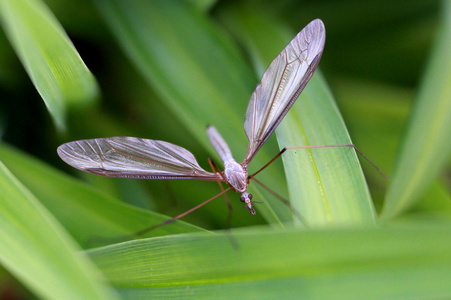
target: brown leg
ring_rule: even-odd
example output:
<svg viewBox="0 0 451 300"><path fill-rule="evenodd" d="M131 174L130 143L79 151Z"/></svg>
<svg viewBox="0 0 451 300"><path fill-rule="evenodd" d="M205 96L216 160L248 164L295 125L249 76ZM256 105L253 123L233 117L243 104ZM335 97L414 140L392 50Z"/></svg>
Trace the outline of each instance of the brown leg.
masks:
<svg viewBox="0 0 451 300"><path fill-rule="evenodd" d="M138 237L146 233L175 221L194 211L215 199L229 191L230 187L220 193L198 205L179 215L165 221L161 223L147 228L130 235L126 235L113 238L99 237L92 237L87 240L85 244L92 245L122 242Z"/></svg>
<svg viewBox="0 0 451 300"><path fill-rule="evenodd" d="M229 199L227 195L224 193L223 195L229 210L227 219L226 220L225 229L230 229L232 218L233 212L233 208ZM208 158L208 161L214 173L219 173L225 182L229 185L229 189L231 188L225 177L214 162L213 163L212 159ZM224 189L218 177L217 181L222 193Z"/></svg>
<svg viewBox="0 0 451 300"><path fill-rule="evenodd" d="M284 198L268 187L254 177L254 175L249 175L249 179L253 179L256 183L263 187L264 189L270 193L279 200L283 203L288 206L300 221L307 227L308 227L306 221L296 209L292 206L291 202Z"/></svg>
<svg viewBox="0 0 451 300"><path fill-rule="evenodd" d="M133 236L139 236L151 231L155 229L163 226L173 222L196 210L201 207L229 191L231 187L229 187L213 197L194 207L177 216L174 217L161 223L148 228L142 230L132 235Z"/></svg>
<svg viewBox="0 0 451 300"><path fill-rule="evenodd" d="M283 154L286 150L291 149L309 149L316 148L337 147L352 147L376 169L384 178L388 178L379 168L375 163L374 163L366 156L353 144L343 144L339 145L325 145L307 146L285 147L272 159L266 164L256 172L251 176L253 176L257 175L259 173L267 167L274 161Z"/></svg>

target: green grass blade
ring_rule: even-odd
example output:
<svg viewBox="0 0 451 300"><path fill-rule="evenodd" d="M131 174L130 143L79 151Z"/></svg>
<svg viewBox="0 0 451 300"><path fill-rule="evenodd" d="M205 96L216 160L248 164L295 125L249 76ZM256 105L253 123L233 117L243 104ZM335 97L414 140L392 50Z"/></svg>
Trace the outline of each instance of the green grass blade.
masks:
<svg viewBox="0 0 451 300"><path fill-rule="evenodd" d="M300 230L272 231L265 229L248 229L234 232L233 238L238 246L234 248L228 235L209 236L194 234L155 238L129 242L92 250L88 252L94 261L126 299L145 299L153 297L160 299L372 299L446 298L451 296L451 287L446 279L451 277L451 224L438 222L433 226L412 226L404 225L398 228L329 230L304 231Z"/></svg>
<svg viewBox="0 0 451 300"><path fill-rule="evenodd" d="M367 156L369 156L386 174L390 175L400 138L403 132L402 128L406 123L413 98L414 98L412 89L387 84L375 83L371 81L345 78L334 78L334 91L338 104L347 123L353 140L361 146ZM388 184L388 180L382 177L371 167L364 164L363 165L372 181L377 181L379 185L383 185Z"/></svg>
<svg viewBox="0 0 451 300"><path fill-rule="evenodd" d="M406 123L413 99L413 89L401 88L390 85L364 81L359 81L340 78L335 80L334 91L338 102L351 134L353 141L387 174L391 174L390 169L393 165L399 140L403 133L402 129ZM446 188L446 183L442 178L438 178L421 198L420 202L413 207L413 213L434 212L449 214L451 206L450 193ZM382 207L383 200L389 181L379 175L376 170L367 164L363 164L368 180L374 188L372 194L375 206Z"/></svg>
<svg viewBox="0 0 451 300"><path fill-rule="evenodd" d="M392 181L386 196L381 218L387 219L396 216L416 202L448 161L451 150L451 41L451 1L444 1L445 4L443 26L426 70L424 76L400 151L394 168Z"/></svg>
<svg viewBox="0 0 451 300"><path fill-rule="evenodd" d="M343 148L326 148L306 150L289 150L283 157L290 194L290 198L294 206L306 216L307 224L320 226L329 225L345 225L369 223L375 223L375 212L365 179L355 152L352 148L345 147ZM276 131L281 148L287 146L352 144L344 123L324 80L318 72L312 80L281 126Z"/></svg>
<svg viewBox="0 0 451 300"><path fill-rule="evenodd" d="M201 144L213 154L213 149L209 143L205 130L208 124L215 125L228 143L237 160L243 159L247 145L247 141L243 128L245 110L251 94L258 81L254 76L251 69L229 37L207 18L184 2L172 1L118 1L97 1L100 10L125 52L163 101ZM266 203L257 207L272 224L291 219L290 211L278 201L262 194L251 185L250 192L255 193L254 198ZM271 182L271 188L279 191L282 195L286 194L282 169L276 164L260 177L263 182ZM267 163L278 151L272 138L251 163L250 173Z"/></svg>
<svg viewBox="0 0 451 300"><path fill-rule="evenodd" d="M375 213L364 177L359 163L353 148L332 148L287 150L283 156L284 165L292 204L295 209L300 212L309 226L316 226L370 223L375 223ZM343 121L334 102L333 97L318 70L297 101L276 131L280 147L291 146L347 144L352 143ZM278 52L294 37L295 33L288 34L288 30L280 25L280 21L270 17L266 13L254 14L249 13L254 9L242 5L240 9L229 10L223 17L235 33L236 37L250 50L254 64L261 74L264 70L261 66L267 66ZM310 21L299 25L299 30ZM326 46L324 55L328 54L327 41Z"/></svg>
<svg viewBox="0 0 451 300"><path fill-rule="evenodd" d="M4 29L12 45L33 83L43 99L57 126L61 129L65 127L65 113L67 105L79 106L91 103L98 95L98 89L96 81L82 60L61 26L47 7L39 0L1 0L0 5L0 18Z"/></svg>
<svg viewBox="0 0 451 300"><path fill-rule="evenodd" d="M4 165L0 163L0 260L3 266L39 297L43 299L116 299L114 292L103 285L101 275L85 257L79 255L77 246L44 207L38 201L9 171Z"/></svg>
<svg viewBox="0 0 451 300"><path fill-rule="evenodd" d="M109 244L108 238L114 239L125 235L129 235L148 227L166 221L167 217L127 205L108 195L86 184L61 173L40 162L21 153L17 150L2 144L0 148L0 158L14 174L42 203L48 209L79 243L85 247L93 247L90 241L102 244ZM190 232L202 230L194 226L180 221L159 228L147 234L147 236L154 236Z"/></svg>

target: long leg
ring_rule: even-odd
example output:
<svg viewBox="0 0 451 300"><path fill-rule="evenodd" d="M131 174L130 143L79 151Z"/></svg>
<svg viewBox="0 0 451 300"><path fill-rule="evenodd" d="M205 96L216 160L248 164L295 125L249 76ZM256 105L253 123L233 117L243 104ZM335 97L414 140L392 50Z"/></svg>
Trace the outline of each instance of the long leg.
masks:
<svg viewBox="0 0 451 300"><path fill-rule="evenodd" d="M179 215L174 217L159 224L146 228L135 233L130 235L126 235L113 238L97 237L93 237L89 238L86 242L88 244L106 243L121 242L126 241L126 240L138 237L146 233L175 221L196 210L229 191L232 188L228 187L228 188L211 198Z"/></svg>
<svg viewBox="0 0 451 300"><path fill-rule="evenodd" d="M229 229L231 225L231 223L233 212L233 208L229 199L226 193L223 194L223 195L229 210L227 219L226 220L225 229ZM228 184L227 180L226 179L215 163L209 158L208 157L208 161L214 173L219 173L227 184ZM218 178L217 182L222 192L224 191L224 189L221 183Z"/></svg>
<svg viewBox="0 0 451 300"><path fill-rule="evenodd" d="M133 234L133 236L139 236L151 231L155 229L163 226L173 222L196 210L201 207L229 191L231 187L229 187L213 197L194 207L172 218L161 223L142 230L137 232L138 233Z"/></svg>
<svg viewBox="0 0 451 300"><path fill-rule="evenodd" d="M224 191L224 189L220 181L218 180L217 179L218 185L219 185L222 192L224 192L223 196L229 209L228 216L226 220L225 229L227 236L229 239L233 248L236 250L239 248L238 242L237 242L236 238L232 235L230 230L231 226L231 222L233 214L233 208L229 199L227 195ZM215 173L219 173L220 175L223 179L229 186L226 190L232 189L231 185L229 183L222 172L221 172L216 164L209 157L208 159L209 163L211 167Z"/></svg>
<svg viewBox="0 0 451 300"><path fill-rule="evenodd" d="M251 176L253 176L257 175L259 173L267 167L274 161L283 154L286 150L291 149L307 149L316 148L337 147L352 147L376 169L384 178L388 178L379 168L375 163L374 163L366 156L353 144L343 144L339 145L326 145L306 146L284 147L283 149L266 164L256 172Z"/></svg>
<svg viewBox="0 0 451 300"><path fill-rule="evenodd" d="M291 202L284 198L268 187L254 177L254 175L248 175L249 179L253 179L256 183L263 187L264 189L270 193L279 200L283 203L288 206L300 221L306 226L308 226L308 225L306 221L297 210L293 207Z"/></svg>

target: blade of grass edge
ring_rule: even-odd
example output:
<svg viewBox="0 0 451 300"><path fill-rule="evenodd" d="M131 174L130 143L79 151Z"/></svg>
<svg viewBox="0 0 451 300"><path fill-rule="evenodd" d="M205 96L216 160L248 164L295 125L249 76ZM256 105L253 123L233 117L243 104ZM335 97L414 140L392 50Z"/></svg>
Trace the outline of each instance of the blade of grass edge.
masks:
<svg viewBox="0 0 451 300"><path fill-rule="evenodd" d="M39 202L9 171L1 162L0 164L0 218L0 260L3 266L38 296L47 299L116 299L115 291L106 287L99 271L93 266L89 260L77 253L78 247L51 215Z"/></svg>
<svg viewBox="0 0 451 300"><path fill-rule="evenodd" d="M46 5L39 0L1 0L0 5L0 20L11 44L32 81L45 103L58 129L62 131L65 127L65 115L67 105L78 107L90 104L98 97L99 91L95 78L86 66L60 24Z"/></svg>
<svg viewBox="0 0 451 300"><path fill-rule="evenodd" d="M386 196L382 212L381 219L387 220L398 215L414 204L428 187L443 167L447 164L451 150L451 28L451 1L447 0L442 2L444 6L442 23L437 42L431 54L417 97L400 150L397 157L390 186Z"/></svg>
<svg viewBox="0 0 451 300"><path fill-rule="evenodd" d="M439 298L451 295L451 287L446 279L451 275L450 260L451 241L448 237L451 230L449 223L405 225L394 228L375 228L320 230L270 230L266 227L238 229L234 231L233 236L239 248L233 249L228 234L209 235L193 234L154 238L124 243L92 250L87 252L121 294L129 299L154 297L160 299L276 299L298 299L303 296L313 299L360 299Z"/></svg>

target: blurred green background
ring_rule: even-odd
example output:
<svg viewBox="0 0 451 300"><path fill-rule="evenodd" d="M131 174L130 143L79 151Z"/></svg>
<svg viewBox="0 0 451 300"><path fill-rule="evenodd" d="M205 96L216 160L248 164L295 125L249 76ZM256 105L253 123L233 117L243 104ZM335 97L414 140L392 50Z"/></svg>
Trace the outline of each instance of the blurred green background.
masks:
<svg viewBox="0 0 451 300"><path fill-rule="evenodd" d="M327 40L325 52L320 66L341 110L353 141L361 150L389 174L404 125L436 34L440 17L440 1L318 1L280 1L276 3L261 1L244 1L248 13L257 13L261 11L275 15L297 31L312 19L320 17L327 27ZM182 146L193 152L205 168L208 155L155 93L154 88L145 82L118 46L94 4L88 1L46 1L70 37L81 56L98 81L102 95L94 107L74 109L69 108L69 123L66 133L57 132L49 114L7 40L2 35L1 60L1 120L3 140L51 164L74 174L81 175L63 164L56 155L55 149L61 143L69 140L120 135L127 135L166 140ZM221 12L236 1L212 2L206 6L216 25L221 26ZM385 180L377 177L369 180L376 185L371 190L376 198L384 194ZM243 108L249 99L238 99L242 103L240 115L244 116ZM243 140L243 131L237 133ZM213 116L221 113L212 111Z"/></svg>
<svg viewBox="0 0 451 300"><path fill-rule="evenodd" d="M433 279L447 276L451 208L449 162L450 142L450 116L451 6L449 1L414 0L272 1L259 0L227 1L194 0L178 1L80 1L70 0L20 1L0 0L0 114L0 160L19 182L20 199L33 199L52 215L51 226L70 233L62 238L69 249L50 255L48 243L35 236L37 253L28 253L30 261L41 261L41 253L48 254L40 267L21 266L19 253L11 245L23 248L21 241L34 235L26 220L7 223L15 208L4 208L3 229L14 223L28 229L17 232L5 230L5 252L0 248L0 260L5 268L0 277L1 295L5 297L58 299L95 298L189 298L183 291L162 289L165 284L184 287L185 278L205 294L193 294L192 298L270 298L283 292L286 298L300 298L304 290L295 278L306 278L313 299L335 295L337 299L356 299L365 295L365 285L356 290L356 297L344 292L345 287L352 289L367 275L375 286L388 285L372 295L374 299L400 299L393 295L445 298L451 294L445 283L431 286ZM286 43L309 22L317 17L323 20L327 34L325 50L319 67L341 113L353 143L392 178L384 179L366 160L361 160L372 201L366 213L375 213L400 232L364 230L359 227L334 235L327 230L304 235L295 230L286 236L257 231L238 231L237 239L242 250L259 245L265 249L254 262L264 262L272 255L304 241L320 245L304 252L298 265L269 260L267 269L250 272L250 283L262 274L273 274L267 286L254 285L235 287L237 273L253 269L252 263L233 251L228 238L215 242L205 230L223 229L228 210L223 201L215 201L184 218L182 222L161 228L147 236L189 233L188 237L148 240L149 244L118 244L88 253L95 264L88 259L81 264L74 257L74 268L86 263L92 285L84 295L71 290L76 279L68 279L60 290L49 288L55 283L50 275L47 283L29 279L46 269L57 278L75 271L68 266L61 267L64 253L90 248L89 238L127 235L181 213L216 194L219 189L215 183L187 181L151 181L105 178L83 173L64 164L55 153L58 145L72 140L114 136L132 136L169 141L193 151L202 167L208 170L207 157L218 160L208 143L204 128L209 124L216 125L229 143L238 161L244 156L247 142L242 126L247 102L264 69L266 57L274 57L281 49L272 37L277 36ZM272 229L290 227L291 214L285 206L271 203L254 218L241 208L236 195L229 194L234 207L232 228L271 224ZM159 254L169 267L155 281L143 279L150 271L120 272L130 264L140 270L142 258L136 249ZM425 275L405 279L402 286L391 283L388 275L378 272L372 256L384 245L388 258L380 265L391 265L400 255L406 262L392 273ZM260 179L287 198L292 192L286 185L280 160ZM217 269L194 275L190 273L196 253L203 254ZM255 164L254 169L279 151L273 135ZM327 261L342 236L350 239L334 264ZM308 270L309 257L326 278L327 290ZM329 274L355 272L355 277L339 277L346 283L338 292L331 287L338 282ZM351 262L349 269L336 267L348 259L367 254L369 258ZM5 191L13 184L5 179L4 202L15 200L16 194ZM17 205L18 215L35 215L34 208ZM171 277L171 263L186 272L185 277ZM409 239L416 235L432 240L421 245ZM352 252L365 240L376 247ZM55 235L40 226L35 227L50 241ZM96 285L94 278L102 278L98 267L110 283ZM241 264L220 273L232 260ZM280 248L269 249L273 240L278 241ZM115 255L130 253L125 262ZM322 252L321 243L326 243L331 250ZM359 277L358 268L369 272ZM228 254L219 256L223 245ZM48 60L49 69L39 64ZM76 49L71 48L64 30ZM55 77L48 75L48 69L56 73ZM286 252L296 255L295 247ZM417 262L419 269L409 270ZM255 47L264 43L269 48Z"/></svg>

